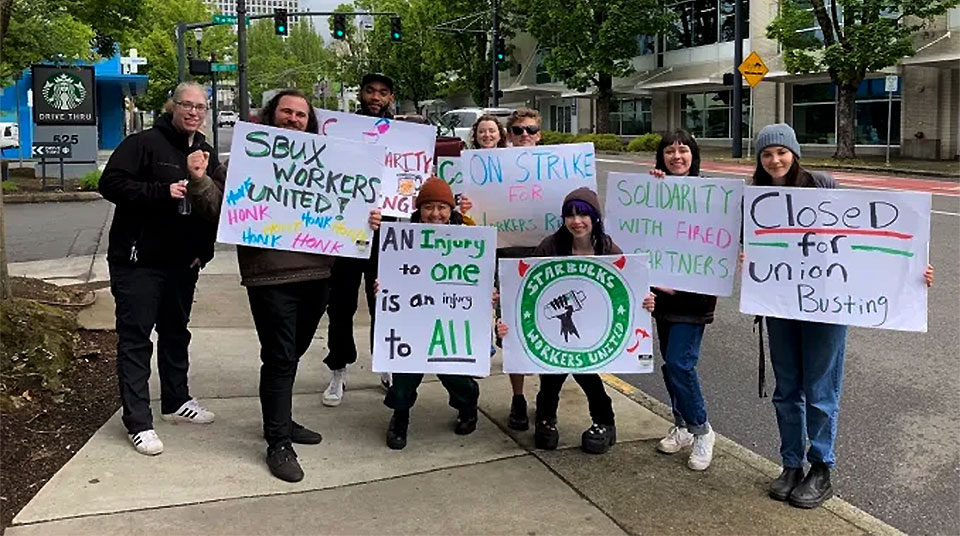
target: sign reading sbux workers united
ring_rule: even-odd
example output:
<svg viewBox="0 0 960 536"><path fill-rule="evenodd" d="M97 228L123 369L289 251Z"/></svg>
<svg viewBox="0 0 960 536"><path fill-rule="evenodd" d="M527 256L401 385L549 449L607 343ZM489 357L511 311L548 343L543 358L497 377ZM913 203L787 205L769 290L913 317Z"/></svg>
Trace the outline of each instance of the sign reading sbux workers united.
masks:
<svg viewBox="0 0 960 536"><path fill-rule="evenodd" d="M369 258L373 233L369 226L369 212L377 207L384 147L239 121L234 128L229 165L220 214L217 241L225 243L272 249L337 256Z"/></svg>
<svg viewBox="0 0 960 536"><path fill-rule="evenodd" d="M649 290L648 256L631 254L609 256L500 259L502 321L509 326L509 334L504 340L504 373L569 373L592 372L648 373L653 371L651 314L641 306Z"/></svg>
<svg viewBox="0 0 960 536"><path fill-rule="evenodd" d="M927 193L803 188L746 187L744 199L744 251L746 257L743 268L740 311L748 314L835 324L912 331L927 331L927 289L922 276L927 266L930 229L931 195Z"/></svg>

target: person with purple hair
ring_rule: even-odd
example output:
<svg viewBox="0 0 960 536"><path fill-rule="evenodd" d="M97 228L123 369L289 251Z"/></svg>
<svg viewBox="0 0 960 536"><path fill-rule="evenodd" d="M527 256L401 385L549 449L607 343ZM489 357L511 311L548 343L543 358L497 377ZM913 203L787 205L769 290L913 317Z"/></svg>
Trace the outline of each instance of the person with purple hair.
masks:
<svg viewBox="0 0 960 536"><path fill-rule="evenodd" d="M623 254L623 252L604 231L599 199L596 193L583 186L566 195L562 207L564 224L552 235L543 240L530 256L535 257L587 256ZM594 424L581 435L581 447L585 452L599 454L607 452L616 442L616 429L611 398L606 394L603 382L597 373L573 374L588 400L589 411ZM559 432L557 426L557 414L560 392L567 377L566 373L540 375L540 388L536 401L535 443L537 448L548 450L556 449L559 442ZM642 306L650 312L654 311L654 294L648 293ZM508 332L508 327L498 320L497 333L502 339Z"/></svg>

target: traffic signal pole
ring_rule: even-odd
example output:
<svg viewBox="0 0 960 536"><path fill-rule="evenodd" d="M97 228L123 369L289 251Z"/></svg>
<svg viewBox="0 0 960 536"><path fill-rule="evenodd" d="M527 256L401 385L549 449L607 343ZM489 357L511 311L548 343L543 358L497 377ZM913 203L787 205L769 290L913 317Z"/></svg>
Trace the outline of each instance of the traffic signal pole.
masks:
<svg viewBox="0 0 960 536"><path fill-rule="evenodd" d="M498 55L500 51L498 49L499 38L498 23L498 0L492 0L492 38L490 48L492 52L492 97L491 99L492 107L499 107L499 76Z"/></svg>
<svg viewBox="0 0 960 536"><path fill-rule="evenodd" d="M742 0L735 0L734 40L735 44L734 55L733 78L732 98L733 102L731 124L732 148L732 158L742 158L742 75L739 68L743 60L743 26Z"/></svg>

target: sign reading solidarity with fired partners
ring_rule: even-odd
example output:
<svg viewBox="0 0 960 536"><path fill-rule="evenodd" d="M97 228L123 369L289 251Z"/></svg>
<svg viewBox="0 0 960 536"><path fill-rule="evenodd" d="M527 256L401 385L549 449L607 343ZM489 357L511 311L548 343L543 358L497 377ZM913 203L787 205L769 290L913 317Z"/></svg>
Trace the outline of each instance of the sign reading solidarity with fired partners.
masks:
<svg viewBox="0 0 960 536"><path fill-rule="evenodd" d="M746 187L744 202L744 246L746 258L743 269L740 311L749 314L836 324L910 331L927 331L927 289L922 277L928 262L931 198L927 193L800 188Z"/></svg>
<svg viewBox="0 0 960 536"><path fill-rule="evenodd" d="M710 295L729 296L733 291L739 247L743 182L739 180L680 177L656 178L648 174L611 173L607 176L609 187L606 201L605 230L624 251L650 254L651 283L656 286Z"/></svg>
<svg viewBox="0 0 960 536"><path fill-rule="evenodd" d="M463 186L454 190L468 196L476 207L470 214L478 225L496 226L498 233L498 246L536 246L544 238L558 229L564 223L560 211L565 196L575 188L586 187L596 190L595 150L592 143L581 143L527 147L517 147L463 151L460 162L463 174Z"/></svg>
<svg viewBox="0 0 960 536"><path fill-rule="evenodd" d="M368 222L370 210L377 207L385 149L379 146L239 121L235 126L218 230L218 242L283 250L340 256L369 258L372 235Z"/></svg>
<svg viewBox="0 0 960 536"><path fill-rule="evenodd" d="M511 328L504 342L504 373L570 373L593 372L648 373L653 371L651 314L641 307L643 300L649 292L648 256L644 254L610 256L500 259L502 320Z"/></svg>
<svg viewBox="0 0 960 536"><path fill-rule="evenodd" d="M373 368L374 372L406 372L487 376L490 372L490 349L492 322L492 299L496 249L496 230L490 227L396 223L384 223L380 234L379 277L380 289L376 303L377 308L374 338Z"/></svg>
<svg viewBox="0 0 960 536"><path fill-rule="evenodd" d="M384 156L379 160L385 168L382 175L381 198L380 208L385 216L408 218L415 210L414 203L420 187L432 172L437 129L433 126L327 110L316 109L321 135L341 138L384 146L386 150Z"/></svg>

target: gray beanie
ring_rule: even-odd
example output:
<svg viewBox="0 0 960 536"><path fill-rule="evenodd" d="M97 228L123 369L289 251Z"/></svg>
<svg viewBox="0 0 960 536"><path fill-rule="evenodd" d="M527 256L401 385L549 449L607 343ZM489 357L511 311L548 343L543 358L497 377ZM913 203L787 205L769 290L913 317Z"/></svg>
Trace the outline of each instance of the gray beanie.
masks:
<svg viewBox="0 0 960 536"><path fill-rule="evenodd" d="M764 127L757 135L755 144L757 157L758 159L763 150L771 146L782 146L792 151L798 159L801 155L801 150L793 128L784 123L778 123Z"/></svg>

